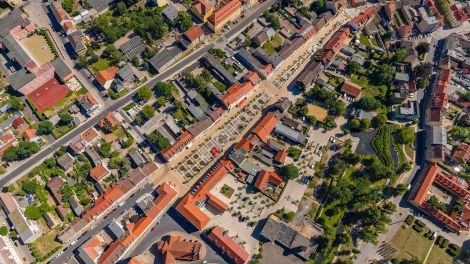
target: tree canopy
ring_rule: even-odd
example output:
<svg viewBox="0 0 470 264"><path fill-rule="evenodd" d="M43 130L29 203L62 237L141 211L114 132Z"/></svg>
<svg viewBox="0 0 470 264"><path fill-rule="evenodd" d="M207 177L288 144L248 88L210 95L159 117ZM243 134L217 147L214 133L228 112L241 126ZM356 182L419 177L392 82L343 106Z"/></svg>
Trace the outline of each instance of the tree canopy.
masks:
<svg viewBox="0 0 470 264"><path fill-rule="evenodd" d="M37 133L43 135L47 135L51 133L53 129L53 124L49 121L40 121L38 125Z"/></svg>
<svg viewBox="0 0 470 264"><path fill-rule="evenodd" d="M149 100L152 96L152 92L150 88L146 85L143 85L137 92L137 98L139 102L145 102Z"/></svg>
<svg viewBox="0 0 470 264"><path fill-rule="evenodd" d="M293 164L289 164L282 167L281 168L281 174L288 179L294 179L298 177L300 172L298 167L297 167Z"/></svg>

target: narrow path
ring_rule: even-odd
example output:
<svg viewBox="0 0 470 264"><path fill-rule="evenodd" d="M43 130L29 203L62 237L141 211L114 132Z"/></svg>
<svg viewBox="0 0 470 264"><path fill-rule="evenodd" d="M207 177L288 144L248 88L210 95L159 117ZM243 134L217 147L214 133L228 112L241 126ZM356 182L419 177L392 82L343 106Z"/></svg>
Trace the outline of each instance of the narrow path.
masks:
<svg viewBox="0 0 470 264"><path fill-rule="evenodd" d="M432 243L430 248L429 251L428 251L426 256L423 261L424 264L426 263L429 256L435 244L435 239L436 241L437 235L436 238L433 239L433 243Z"/></svg>

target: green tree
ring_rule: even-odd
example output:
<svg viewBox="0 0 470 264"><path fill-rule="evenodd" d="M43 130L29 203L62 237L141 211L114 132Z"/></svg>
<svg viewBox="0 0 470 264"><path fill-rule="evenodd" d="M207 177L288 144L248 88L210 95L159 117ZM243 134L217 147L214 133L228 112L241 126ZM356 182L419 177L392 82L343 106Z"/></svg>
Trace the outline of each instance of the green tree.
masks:
<svg viewBox="0 0 470 264"><path fill-rule="evenodd" d="M416 52L417 50L418 54L424 54L428 52L429 50L429 48L430 44L426 42L420 42L416 47Z"/></svg>
<svg viewBox="0 0 470 264"><path fill-rule="evenodd" d="M159 96L163 96L167 99L169 99L172 97L172 93L175 89L172 84L164 82L159 82L155 85L155 89L156 91Z"/></svg>
<svg viewBox="0 0 470 264"><path fill-rule="evenodd" d="M387 116L386 115L382 113L383 114L379 114L372 119L372 125L375 127L379 127L386 124L387 120Z"/></svg>
<svg viewBox="0 0 470 264"><path fill-rule="evenodd" d="M61 4L62 8L68 13L71 14L73 11L74 1L72 0L63 0Z"/></svg>
<svg viewBox="0 0 470 264"><path fill-rule="evenodd" d="M381 105L380 101L379 101L373 97L369 96L363 96L357 101L356 106L367 111L373 111L379 108Z"/></svg>
<svg viewBox="0 0 470 264"><path fill-rule="evenodd" d="M134 56L131 61L134 66L137 67L142 63L139 57L138 56Z"/></svg>
<svg viewBox="0 0 470 264"><path fill-rule="evenodd" d="M42 213L43 214L40 208L36 206L30 206L32 205L28 206L27 206L24 213L25 213L26 218L30 219L31 220L37 220L42 217Z"/></svg>
<svg viewBox="0 0 470 264"><path fill-rule="evenodd" d="M184 11L180 11L178 14L178 22L181 29L181 30L185 31L189 29L189 28L193 26L193 23L191 15L188 12Z"/></svg>
<svg viewBox="0 0 470 264"><path fill-rule="evenodd" d="M152 144L156 146L161 150L171 145L168 139L163 136L156 130L147 136L147 140Z"/></svg>
<svg viewBox="0 0 470 264"><path fill-rule="evenodd" d="M31 180L23 182L21 187L23 191L24 191L29 194L36 194L36 192L39 186L38 182L34 179Z"/></svg>
<svg viewBox="0 0 470 264"><path fill-rule="evenodd" d="M111 153L112 149L111 147L111 143L107 142L105 142L100 146L99 151L100 155L104 157L104 158L108 158L111 157Z"/></svg>
<svg viewBox="0 0 470 264"><path fill-rule="evenodd" d="M142 114L147 120L151 119L154 115L156 110L153 106L149 105L145 105L142 109Z"/></svg>
<svg viewBox="0 0 470 264"><path fill-rule="evenodd" d="M53 124L49 121L40 121L38 125L38 129L37 130L38 134L43 135L47 135L51 133L53 129Z"/></svg>
<svg viewBox="0 0 470 264"><path fill-rule="evenodd" d="M433 68L432 64L428 62L424 62L426 63L423 63L414 68L414 73L415 77L423 79L429 79L431 74L432 74Z"/></svg>
<svg viewBox="0 0 470 264"><path fill-rule="evenodd" d="M396 50L394 56L392 58L393 61L396 62L401 62L407 55L407 50L403 48L401 48Z"/></svg>
<svg viewBox="0 0 470 264"><path fill-rule="evenodd" d="M414 132L412 128L410 127L404 127L395 133L395 140L400 144L412 144L414 141Z"/></svg>
<svg viewBox="0 0 470 264"><path fill-rule="evenodd" d="M60 119L60 124L63 125L67 125L67 126L72 124L73 120L73 118L70 114L66 113L64 113L59 115Z"/></svg>
<svg viewBox="0 0 470 264"><path fill-rule="evenodd" d="M300 173L299 168L293 164L289 164L282 167L281 168L281 173L285 178L290 179L294 179L298 177Z"/></svg>
<svg viewBox="0 0 470 264"><path fill-rule="evenodd" d="M284 221L288 223L292 222L292 221L295 217L295 213L293 212L286 212L288 213L283 213L281 216L281 217Z"/></svg>
<svg viewBox="0 0 470 264"><path fill-rule="evenodd" d="M16 97L11 97L8 101L13 110L20 111L24 110L24 104L22 100L20 98Z"/></svg>
<svg viewBox="0 0 470 264"><path fill-rule="evenodd" d="M139 102L145 102L149 100L152 96L152 92L150 88L146 85L142 86L137 92L137 98Z"/></svg>
<svg viewBox="0 0 470 264"><path fill-rule="evenodd" d="M109 44L103 52L102 56L105 58L110 59L114 64L118 63L121 59L122 58L122 54L113 44Z"/></svg>
<svg viewBox="0 0 470 264"><path fill-rule="evenodd" d="M13 239L16 239L18 235L16 230L12 230L10 233L10 237Z"/></svg>
<svg viewBox="0 0 470 264"><path fill-rule="evenodd" d="M359 119L355 118L352 120L351 120L350 124L351 130L355 130L356 131L360 129L361 124Z"/></svg>
<svg viewBox="0 0 470 264"><path fill-rule="evenodd" d="M364 119L366 118L360 120L360 126L361 130L364 130L362 131L369 129L370 125L370 120L368 119Z"/></svg>
<svg viewBox="0 0 470 264"><path fill-rule="evenodd" d="M407 186L404 184L397 184L395 188L393 188L393 196L400 196L406 193L408 190Z"/></svg>
<svg viewBox="0 0 470 264"><path fill-rule="evenodd" d="M395 69L392 65L386 64L383 64L376 66L370 77L373 82L374 83L378 85L387 85L393 80L395 73Z"/></svg>
<svg viewBox="0 0 470 264"><path fill-rule="evenodd" d="M358 63L354 61L353 61L349 63L348 62L347 69L347 74L349 75L356 74L361 67L362 66Z"/></svg>
<svg viewBox="0 0 470 264"><path fill-rule="evenodd" d="M8 234L8 230L7 226L4 225L0 227L0 235L2 236L6 236Z"/></svg>

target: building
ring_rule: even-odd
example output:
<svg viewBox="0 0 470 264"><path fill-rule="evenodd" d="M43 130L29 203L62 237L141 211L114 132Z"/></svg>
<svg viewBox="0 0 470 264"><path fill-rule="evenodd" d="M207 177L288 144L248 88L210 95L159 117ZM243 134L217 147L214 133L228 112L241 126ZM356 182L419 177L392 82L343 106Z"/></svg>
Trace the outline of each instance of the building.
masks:
<svg viewBox="0 0 470 264"><path fill-rule="evenodd" d="M103 70L98 72L95 77L98 83L105 89L106 89L110 88L116 76L116 75L120 69L116 66L113 66L105 70Z"/></svg>
<svg viewBox="0 0 470 264"><path fill-rule="evenodd" d="M417 121L418 119L418 111L417 102L415 101L407 101L405 104L401 105L395 110L394 117L396 119L407 121Z"/></svg>
<svg viewBox="0 0 470 264"><path fill-rule="evenodd" d="M71 207L75 214L75 215L80 216L82 215L83 211L84 211L82 206L81 205L79 200L75 194L74 194L70 196L69 201Z"/></svg>
<svg viewBox="0 0 470 264"><path fill-rule="evenodd" d="M78 251L77 257L84 263L89 264L94 264L98 263L98 260L100 256L104 251L107 244L101 236L97 235L95 235L86 241L83 245L79 247L77 251Z"/></svg>
<svg viewBox="0 0 470 264"><path fill-rule="evenodd" d="M300 87L303 90L307 89L316 79L321 72L323 71L324 67L322 63L312 58L298 76L296 80L296 85Z"/></svg>
<svg viewBox="0 0 470 264"><path fill-rule="evenodd" d="M245 82L241 84L235 84L231 86L226 90L225 94L223 94L221 99L225 107L230 110L231 109L238 105L251 95L252 93L253 84L250 82Z"/></svg>
<svg viewBox="0 0 470 264"><path fill-rule="evenodd" d="M65 82L72 78L74 75L70 68L68 67L62 58L58 57L52 61L51 60L51 64L55 71L55 73L59 79L63 82Z"/></svg>
<svg viewBox="0 0 470 264"><path fill-rule="evenodd" d="M41 231L35 222L27 219L24 215L17 202L14 197L7 193L0 193L0 201L2 206L6 213L8 218L14 227L19 237L23 243L31 243L41 236Z"/></svg>
<svg viewBox="0 0 470 264"><path fill-rule="evenodd" d="M359 86L353 83L346 80L343 84L341 88L341 92L342 92L348 96L352 97L353 98L359 98L362 92L362 88Z"/></svg>
<svg viewBox="0 0 470 264"><path fill-rule="evenodd" d="M215 245L216 248L221 251L221 253L233 263L238 264L244 264L249 260L249 256L248 252L239 245L230 237L226 233L223 229L216 225L207 235L208 240Z"/></svg>
<svg viewBox="0 0 470 264"><path fill-rule="evenodd" d="M163 264L167 264L176 263L176 260L191 261L195 261L200 259L202 244L200 241L189 241L184 239L180 236L172 235L167 235L162 238L161 241L157 242L157 251L161 256L162 261L163 259Z"/></svg>
<svg viewBox="0 0 470 264"><path fill-rule="evenodd" d="M306 135L302 133L291 128L279 122L275 125L274 132L291 141L295 143L300 144L304 143L306 140Z"/></svg>
<svg viewBox="0 0 470 264"><path fill-rule="evenodd" d="M67 152L61 156L56 159L57 163L61 169L62 168L64 171L68 171L71 167L72 169L73 163L74 165L74 160L72 156Z"/></svg>
<svg viewBox="0 0 470 264"><path fill-rule="evenodd" d="M202 61L206 66L210 68L213 73L227 85L230 86L238 82L231 73L229 73L215 57L210 54L205 54L202 59Z"/></svg>
<svg viewBox="0 0 470 264"><path fill-rule="evenodd" d="M92 127L80 135L77 136L72 139L70 144L69 146L71 150L72 150L74 154L81 154L85 151L87 147L91 145L101 138L95 128Z"/></svg>
<svg viewBox="0 0 470 264"><path fill-rule="evenodd" d="M100 108L100 105L90 92L88 92L84 95L80 95L77 99L79 105L82 110L89 116L93 116L96 111Z"/></svg>
<svg viewBox="0 0 470 264"><path fill-rule="evenodd" d="M178 12L174 6L173 5L169 5L163 9L162 14L171 25L176 25L176 24L178 21Z"/></svg>
<svg viewBox="0 0 470 264"><path fill-rule="evenodd" d="M188 194L186 194L176 207L176 211L189 223L197 230L202 230L210 220L208 215L202 211L202 207L209 206L219 213L223 213L229 206L210 193L210 190L223 178L230 172L234 170L234 165L230 160L223 159L217 163L216 163L206 176L201 179Z"/></svg>
<svg viewBox="0 0 470 264"><path fill-rule="evenodd" d="M100 182L103 179L109 176L112 173L102 164L100 164L90 170L90 177L96 181L96 182Z"/></svg>
<svg viewBox="0 0 470 264"><path fill-rule="evenodd" d="M177 46L172 46L166 48L158 53L153 57L149 60L150 65L157 73L161 73L161 72L166 70L169 67L178 59L182 56L182 50Z"/></svg>
<svg viewBox="0 0 470 264"><path fill-rule="evenodd" d="M133 59L135 56L139 57L145 49L145 43L143 39L138 35L136 35L132 37L126 42L119 47L119 50L123 53L123 57L124 59L129 61Z"/></svg>
<svg viewBox="0 0 470 264"><path fill-rule="evenodd" d="M200 26L196 24L194 24L194 25L184 32L181 37L179 41L179 43L185 50L189 50L201 42L204 37L204 32Z"/></svg>
<svg viewBox="0 0 470 264"><path fill-rule="evenodd" d="M229 21L233 21L239 17L241 13L242 9L242 2L239 0L225 0L220 2L220 7L215 10L208 18L207 25L212 31L217 32L225 26Z"/></svg>
<svg viewBox="0 0 470 264"><path fill-rule="evenodd" d="M254 185L256 188L262 192L264 192L269 189L275 189L285 181L277 174L278 173L272 171L268 172L269 171L262 170L259 174Z"/></svg>
<svg viewBox="0 0 470 264"><path fill-rule="evenodd" d="M462 143L456 147L452 154L452 157L459 161L463 163L467 163L470 159L470 145L465 143Z"/></svg>
<svg viewBox="0 0 470 264"><path fill-rule="evenodd" d="M71 34L67 36L68 40L74 51L78 56L83 55L86 53L85 36L81 30L78 30L71 33Z"/></svg>
<svg viewBox="0 0 470 264"><path fill-rule="evenodd" d="M310 257L316 250L318 245L314 243L308 238L291 228L287 225L279 220L276 216L272 215L267 218L265 223L259 235L261 240L265 242L269 242L274 243L280 246L284 249L287 254L292 254L304 261L308 261Z"/></svg>
<svg viewBox="0 0 470 264"><path fill-rule="evenodd" d="M0 135L0 157L2 157L5 151L6 150L12 146L17 144L17 140L15 136L13 134L11 130L7 130Z"/></svg>
<svg viewBox="0 0 470 264"><path fill-rule="evenodd" d="M460 213L452 216L443 211L434 208L429 202L430 192L434 184L445 190L454 198L461 199L464 201L470 197L470 191L468 191L468 183L466 180L448 174L443 171L434 163L430 163L422 174L419 179L419 184L416 184L412 191L409 199L410 203L417 207L436 221L444 225L451 230L456 232L463 231L469 231L470 227L470 209L465 205Z"/></svg>
<svg viewBox="0 0 470 264"><path fill-rule="evenodd" d="M214 11L214 7L212 4L205 0L196 0L198 1L194 1L191 7L191 10L194 15L200 20L204 23L206 23Z"/></svg>

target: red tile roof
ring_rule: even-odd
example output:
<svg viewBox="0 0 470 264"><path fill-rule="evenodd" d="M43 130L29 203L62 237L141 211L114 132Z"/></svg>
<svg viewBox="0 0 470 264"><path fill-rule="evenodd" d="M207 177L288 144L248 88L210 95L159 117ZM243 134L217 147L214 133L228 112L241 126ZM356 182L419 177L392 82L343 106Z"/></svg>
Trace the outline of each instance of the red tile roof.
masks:
<svg viewBox="0 0 470 264"><path fill-rule="evenodd" d="M248 71L245 75L245 78L250 81L253 86L256 86L261 80L257 73L252 71Z"/></svg>
<svg viewBox="0 0 470 264"><path fill-rule="evenodd" d="M189 131L184 131L180 136L176 142L172 145L162 150L160 153L163 158L168 161L175 155L181 151L187 145L191 142L194 138Z"/></svg>
<svg viewBox="0 0 470 264"><path fill-rule="evenodd" d="M53 107L58 104L61 100L65 98L69 92L69 90L66 85L61 84L58 79L54 77L27 95L27 96L33 103L36 107L40 113L44 113L45 110Z"/></svg>
<svg viewBox="0 0 470 264"><path fill-rule="evenodd" d="M244 82L246 83L239 84L235 84L229 87L226 92L222 97L222 100L227 107L231 107L234 103L236 103L242 98L247 95L249 91L253 88L253 84L250 82Z"/></svg>
<svg viewBox="0 0 470 264"><path fill-rule="evenodd" d="M25 141L29 141L34 138L36 137L36 131L33 129L28 129L24 131L23 138L24 136Z"/></svg>
<svg viewBox="0 0 470 264"><path fill-rule="evenodd" d="M285 149L281 150L279 150L276 154L274 158L274 160L281 164L284 164L285 162L286 157L287 159L288 151Z"/></svg>
<svg viewBox="0 0 470 264"><path fill-rule="evenodd" d="M355 98L359 97L362 91L362 88L355 84L351 82L347 81L345 81L342 86L341 89L341 91Z"/></svg>
<svg viewBox="0 0 470 264"><path fill-rule="evenodd" d="M115 117L113 112L109 112L105 117L105 118L99 120L98 122L98 126L102 128L110 128L115 126L119 124L119 122Z"/></svg>
<svg viewBox="0 0 470 264"><path fill-rule="evenodd" d="M12 123L12 126L16 129L20 127L25 124L25 120L21 117L17 117L19 118L14 119Z"/></svg>
<svg viewBox="0 0 470 264"><path fill-rule="evenodd" d="M14 145L17 141L16 137L15 137L11 131L12 130L8 130L1 134L0 137L0 157L2 157L5 150L9 148Z"/></svg>
<svg viewBox="0 0 470 264"><path fill-rule="evenodd" d="M119 70L119 67L115 66L113 66L105 70L99 71L96 75L96 79L101 85L105 85L107 81L113 80Z"/></svg>
<svg viewBox="0 0 470 264"><path fill-rule="evenodd" d="M204 35L204 32L200 26L196 24L193 25L193 26L188 29L188 30L184 32L184 34L188 40L192 41L191 42L199 38Z"/></svg>
<svg viewBox="0 0 470 264"><path fill-rule="evenodd" d="M257 188L262 191L265 191L266 187L269 182L277 186L281 184L283 180L278 174L272 171L268 172L269 171L262 170L259 174L256 181L254 185Z"/></svg>
<svg viewBox="0 0 470 264"><path fill-rule="evenodd" d="M197 12L203 16L208 13L210 13L214 6L207 1L205 0L197 0L192 4L192 8L197 11Z"/></svg>
<svg viewBox="0 0 470 264"><path fill-rule="evenodd" d="M267 143L269 139L269 135L272 131L276 125L278 121L274 115L275 114L270 113L269 112L253 130L252 133L258 136L263 142Z"/></svg>
<svg viewBox="0 0 470 264"><path fill-rule="evenodd" d="M249 253L247 252L231 238L227 235L225 235L223 231L219 226L215 226L208 235L208 238L222 251L224 255L228 256L235 264L243 264L247 262L249 258Z"/></svg>
<svg viewBox="0 0 470 264"><path fill-rule="evenodd" d="M10 214L16 210L18 208L14 200L13 196L12 196L8 193L1 193L0 191L0 199L2 202L2 203L8 214Z"/></svg>
<svg viewBox="0 0 470 264"><path fill-rule="evenodd" d="M116 263L125 251L126 248L121 244L120 240L116 240L112 242L100 256L97 263L100 264L112 264Z"/></svg>
<svg viewBox="0 0 470 264"><path fill-rule="evenodd" d="M110 175L110 171L101 164L97 166L90 171L90 175L95 181L99 181L106 177Z"/></svg>
<svg viewBox="0 0 470 264"><path fill-rule="evenodd" d="M226 1L222 1L222 5L216 10L214 12L211 16L209 16L208 20L212 25L216 26L220 23L224 21L224 20L242 7L242 2L239 0L224 0Z"/></svg>

